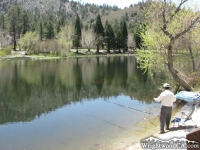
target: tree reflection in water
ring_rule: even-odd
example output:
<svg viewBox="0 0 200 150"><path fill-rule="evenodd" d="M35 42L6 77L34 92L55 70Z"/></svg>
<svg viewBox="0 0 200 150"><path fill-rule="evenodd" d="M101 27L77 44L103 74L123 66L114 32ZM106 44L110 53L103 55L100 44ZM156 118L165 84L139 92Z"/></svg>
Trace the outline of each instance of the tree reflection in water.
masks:
<svg viewBox="0 0 200 150"><path fill-rule="evenodd" d="M75 134L70 132L83 132L86 134L84 130L90 130L96 133L99 129L97 127L101 128L107 126L107 125L100 127L101 122L95 127L91 127L95 120L87 119L83 119L80 115L93 115L97 117L99 115L110 122L124 123L128 120L127 124L129 124L135 116L125 114L124 110L108 104L98 99L114 101L118 99L126 105L132 105L140 109L152 104L152 98L160 92L156 89L160 81L159 79L165 77L163 73L159 72L152 76L147 72L145 74L142 70L138 69L135 57L131 56L121 56L117 57L107 57L85 58L75 58L48 60L17 59L8 61L1 61L0 64L0 115L0 124L5 125L9 125L10 123L29 122L42 118L42 121L48 113L52 115L52 112L59 113L62 109L66 111L64 117L57 116L55 121L59 122L59 126L69 128L68 135ZM11 142L2 135L7 133L5 131L1 134L0 139ZM82 138L85 136L78 133L79 137L77 140ZM48 123L45 124L51 126L54 124L51 120L49 125ZM63 136L67 134L61 133L57 130L53 132L58 132ZM69 122L73 122L73 125L68 126ZM86 128L90 122L90 129ZM50 135L52 131L45 131ZM62 138L57 135L56 134L57 139ZM76 126L81 123L81 127ZM89 134L87 139L90 139ZM47 139L52 142L52 139ZM119 120L113 120L114 118ZM108 129L112 131L114 129ZM120 132L115 130L114 132Z"/></svg>

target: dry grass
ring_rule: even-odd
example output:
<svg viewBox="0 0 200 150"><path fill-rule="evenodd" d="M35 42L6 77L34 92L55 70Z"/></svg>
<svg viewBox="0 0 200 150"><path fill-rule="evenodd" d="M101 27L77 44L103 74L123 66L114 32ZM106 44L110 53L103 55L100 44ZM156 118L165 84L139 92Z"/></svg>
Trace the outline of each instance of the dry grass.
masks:
<svg viewBox="0 0 200 150"><path fill-rule="evenodd" d="M134 12L138 12L139 10L139 6L135 7L126 8L122 10L112 12L108 15L104 16L103 15L101 19L103 24L107 21L106 20L112 21L116 19L119 20L122 18L123 15L124 17L127 12L130 16L130 13Z"/></svg>

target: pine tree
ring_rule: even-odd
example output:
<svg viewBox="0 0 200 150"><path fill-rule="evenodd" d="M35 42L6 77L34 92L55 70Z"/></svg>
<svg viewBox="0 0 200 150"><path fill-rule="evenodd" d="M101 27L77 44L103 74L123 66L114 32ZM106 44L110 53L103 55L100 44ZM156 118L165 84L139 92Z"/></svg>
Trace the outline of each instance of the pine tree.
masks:
<svg viewBox="0 0 200 150"><path fill-rule="evenodd" d="M78 54L78 47L82 46L81 45L82 34L81 31L81 27L80 16L79 18L78 13L76 17L74 32L73 41L73 46L76 47L77 51L76 51Z"/></svg>
<svg viewBox="0 0 200 150"><path fill-rule="evenodd" d="M30 19L30 30L33 32L37 30L37 22L38 24L36 16L31 16Z"/></svg>
<svg viewBox="0 0 200 150"><path fill-rule="evenodd" d="M147 25L143 24L139 26L135 34L134 35L134 39L136 44L136 48L140 49L142 46L142 38L141 34L145 32L146 30L146 26Z"/></svg>
<svg viewBox="0 0 200 150"><path fill-rule="evenodd" d="M56 31L58 34L61 30L61 24L62 23L58 22L56 27Z"/></svg>
<svg viewBox="0 0 200 150"><path fill-rule="evenodd" d="M105 42L107 45L107 52L110 53L110 49L114 47L115 37L113 30L111 25L107 22L105 28Z"/></svg>
<svg viewBox="0 0 200 150"><path fill-rule="evenodd" d="M122 48L124 52L128 50L128 45L127 47L128 39L128 35L127 26L125 21L123 21L122 24L122 31L121 29L122 35Z"/></svg>
<svg viewBox="0 0 200 150"><path fill-rule="evenodd" d="M46 39L54 39L55 37L54 25L53 20L54 22L53 17L51 14L47 19L47 21L46 21L44 26L46 30L45 29L45 34L44 34Z"/></svg>
<svg viewBox="0 0 200 150"><path fill-rule="evenodd" d="M65 26L67 22L67 15L66 11L61 8L59 10L59 15L58 13L59 18L58 22L60 23L60 26Z"/></svg>
<svg viewBox="0 0 200 150"><path fill-rule="evenodd" d="M8 16L8 27L7 27L10 34L13 38L13 49L16 50L17 42L17 36L19 39L22 31L23 25L23 12L25 11L22 7L18 6L13 6L9 9Z"/></svg>
<svg viewBox="0 0 200 150"><path fill-rule="evenodd" d="M23 15L22 17L23 21L22 34L24 35L29 29L29 20L28 15L26 10L25 12L24 10Z"/></svg>
<svg viewBox="0 0 200 150"><path fill-rule="evenodd" d="M0 27L4 30L6 28L5 25L5 16L6 15L2 14L0 16Z"/></svg>
<svg viewBox="0 0 200 150"><path fill-rule="evenodd" d="M116 48L118 49L119 53L121 53L121 49L123 46L123 39L122 30L123 24L121 20L120 25L117 25L115 30L116 32Z"/></svg>
<svg viewBox="0 0 200 150"><path fill-rule="evenodd" d="M39 40L42 41L43 41L43 35L44 37L43 33L44 35L43 30L43 26L42 22L40 22L39 27Z"/></svg>
<svg viewBox="0 0 200 150"><path fill-rule="evenodd" d="M101 18L99 14L98 13L94 27L94 32L96 35L96 41L97 49L97 53L99 53L99 48L100 44L103 44L104 30L101 20Z"/></svg>
<svg viewBox="0 0 200 150"><path fill-rule="evenodd" d="M46 29L45 38L47 39L51 39L55 38L55 35L54 28L53 24L51 20L49 20L46 24Z"/></svg>

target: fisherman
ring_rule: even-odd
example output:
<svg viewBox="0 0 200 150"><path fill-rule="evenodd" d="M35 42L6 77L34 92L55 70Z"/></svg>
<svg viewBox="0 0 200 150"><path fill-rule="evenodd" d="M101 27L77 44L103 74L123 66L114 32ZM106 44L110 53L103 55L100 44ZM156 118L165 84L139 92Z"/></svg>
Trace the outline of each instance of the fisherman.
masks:
<svg viewBox="0 0 200 150"><path fill-rule="evenodd" d="M174 93L169 90L170 89L170 85L168 83L164 83L163 86L163 91L159 96L158 98L154 98L155 101L157 102L161 102L161 106L160 121L160 130L159 134L161 134L165 133L164 128L165 124L166 126L165 130L169 130L169 126L171 118L173 102L177 101L176 100L175 95L174 97Z"/></svg>

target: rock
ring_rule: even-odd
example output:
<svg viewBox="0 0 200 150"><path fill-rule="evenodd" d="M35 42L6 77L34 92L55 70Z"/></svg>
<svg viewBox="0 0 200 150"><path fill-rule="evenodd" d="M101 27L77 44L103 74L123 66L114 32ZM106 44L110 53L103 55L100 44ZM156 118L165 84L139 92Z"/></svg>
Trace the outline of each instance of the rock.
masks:
<svg viewBox="0 0 200 150"><path fill-rule="evenodd" d="M187 142L187 146L188 146L187 150L200 150L200 128L197 128L191 131L187 134L186 135L186 139L190 141L192 141L199 142L197 143L192 144L191 142ZM195 144L197 147L194 148L194 146L192 149L191 144L194 145Z"/></svg>

